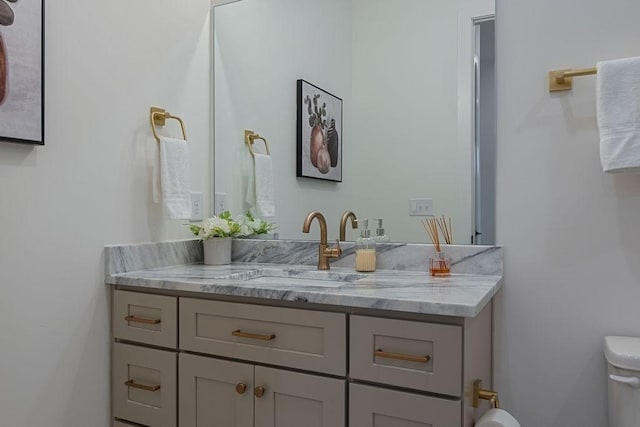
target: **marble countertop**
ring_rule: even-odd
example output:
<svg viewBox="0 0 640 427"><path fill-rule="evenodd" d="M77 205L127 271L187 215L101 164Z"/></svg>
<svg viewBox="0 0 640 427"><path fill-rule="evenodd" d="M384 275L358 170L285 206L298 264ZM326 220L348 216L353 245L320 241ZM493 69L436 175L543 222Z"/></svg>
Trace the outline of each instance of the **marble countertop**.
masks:
<svg viewBox="0 0 640 427"><path fill-rule="evenodd" d="M246 263L235 263L227 266L208 266L201 264L187 264L165 267L158 267L119 273L108 273L105 280L107 284L130 286L151 289L196 292L215 295L236 296L339 306L375 309L414 313L466 317L476 317L501 287L503 282L501 275L453 274L448 277L431 277L426 272L413 271L379 270L374 273L356 273L353 268L334 267L328 272L319 272L313 266Z"/></svg>

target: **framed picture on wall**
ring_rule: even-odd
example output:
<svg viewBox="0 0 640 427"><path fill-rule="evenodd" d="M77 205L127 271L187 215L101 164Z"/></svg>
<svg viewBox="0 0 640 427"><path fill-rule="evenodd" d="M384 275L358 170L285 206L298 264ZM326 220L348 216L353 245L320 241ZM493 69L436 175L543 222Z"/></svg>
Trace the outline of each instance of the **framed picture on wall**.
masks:
<svg viewBox="0 0 640 427"><path fill-rule="evenodd" d="M305 177L338 182L342 182L342 151L343 137L342 130L343 114L342 99L300 78L297 83L297 177Z"/></svg>
<svg viewBox="0 0 640 427"><path fill-rule="evenodd" d="M6 141L44 145L44 38L43 36L44 20L43 0L0 0L0 141Z"/></svg>

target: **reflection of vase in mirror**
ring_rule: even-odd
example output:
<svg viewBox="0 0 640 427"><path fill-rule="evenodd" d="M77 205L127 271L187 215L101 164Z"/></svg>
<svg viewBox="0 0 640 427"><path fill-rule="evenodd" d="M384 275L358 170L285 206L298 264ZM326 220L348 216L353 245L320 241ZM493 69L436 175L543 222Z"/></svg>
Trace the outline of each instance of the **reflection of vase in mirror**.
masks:
<svg viewBox="0 0 640 427"><path fill-rule="evenodd" d="M322 147L318 153L317 160L317 167L319 171L323 174L329 173L331 162L332 160L326 145L324 143Z"/></svg>
<svg viewBox="0 0 640 427"><path fill-rule="evenodd" d="M311 133L310 144L310 159L313 166L317 168L318 166L318 155L320 151L324 147L325 143L325 139L323 131L320 125L315 125L312 129Z"/></svg>
<svg viewBox="0 0 640 427"><path fill-rule="evenodd" d="M331 160L331 167L336 167L338 162L339 149L339 136L335 127L335 119L331 119L329 128L327 132L327 147Z"/></svg>
<svg viewBox="0 0 640 427"><path fill-rule="evenodd" d="M0 33L0 104L3 103L6 97L8 82L7 64L6 53L3 40Z"/></svg>

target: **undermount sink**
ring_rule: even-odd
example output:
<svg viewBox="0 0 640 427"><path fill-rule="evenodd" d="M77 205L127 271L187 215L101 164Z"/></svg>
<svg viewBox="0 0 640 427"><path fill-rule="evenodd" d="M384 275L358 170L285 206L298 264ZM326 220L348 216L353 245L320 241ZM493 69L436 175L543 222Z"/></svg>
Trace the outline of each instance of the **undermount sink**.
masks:
<svg viewBox="0 0 640 427"><path fill-rule="evenodd" d="M349 272L326 271L310 270L294 268L261 268L253 271L230 274L227 278L233 280L245 281L255 283L272 283L275 281L282 284L292 284L301 283L301 281L313 281L316 286L339 286L345 283L354 282L369 276L364 274Z"/></svg>

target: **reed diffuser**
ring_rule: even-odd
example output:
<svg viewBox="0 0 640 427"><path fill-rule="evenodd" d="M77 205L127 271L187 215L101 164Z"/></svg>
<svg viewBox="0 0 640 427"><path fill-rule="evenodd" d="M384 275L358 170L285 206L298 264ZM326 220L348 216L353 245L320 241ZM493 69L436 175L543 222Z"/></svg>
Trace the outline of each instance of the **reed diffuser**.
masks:
<svg viewBox="0 0 640 427"><path fill-rule="evenodd" d="M429 271L432 276L446 276L450 275L451 259L445 255L441 248L440 239L440 232L442 235L443 239L446 244L451 244L453 239L452 236L452 227L450 218L446 219L444 215L440 218L431 217L431 218L423 219L422 223L434 246L436 256L429 259Z"/></svg>

